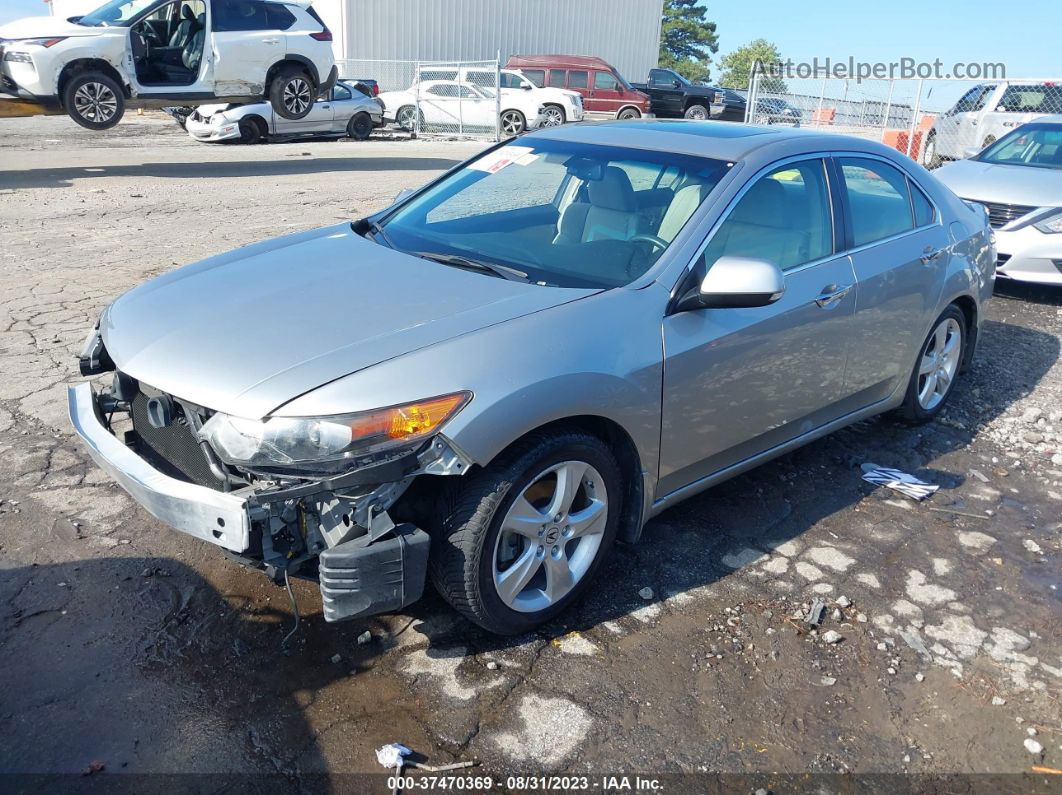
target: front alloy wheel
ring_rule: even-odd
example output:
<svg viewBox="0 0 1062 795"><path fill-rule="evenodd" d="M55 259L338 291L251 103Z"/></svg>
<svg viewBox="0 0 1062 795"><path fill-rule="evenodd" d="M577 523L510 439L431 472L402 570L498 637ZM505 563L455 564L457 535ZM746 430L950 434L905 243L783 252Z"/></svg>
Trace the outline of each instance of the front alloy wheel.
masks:
<svg viewBox="0 0 1062 795"><path fill-rule="evenodd" d="M554 127L563 125L565 122L565 115L563 109L555 106L547 106L543 112L544 119L542 125L544 127Z"/></svg>
<svg viewBox="0 0 1062 795"><path fill-rule="evenodd" d="M121 89L117 82L101 72L87 72L76 76L67 82L63 92L63 102L68 114L73 120L83 127L94 130L104 130L115 126L124 114L124 97Z"/></svg>
<svg viewBox="0 0 1062 795"><path fill-rule="evenodd" d="M449 484L431 514L433 542L429 563L434 584L447 601L467 618L495 634L525 633L560 613L588 586L614 540L619 523L623 477L612 451L602 440L575 429L540 431L515 443L485 467Z"/></svg>
<svg viewBox="0 0 1062 795"><path fill-rule="evenodd" d="M540 473L522 490L505 515L495 542L493 576L495 589L505 605L518 612L535 612L544 610L560 602L586 574L595 559L603 539L609 511L606 491L600 473L585 461L564 461Z"/></svg>

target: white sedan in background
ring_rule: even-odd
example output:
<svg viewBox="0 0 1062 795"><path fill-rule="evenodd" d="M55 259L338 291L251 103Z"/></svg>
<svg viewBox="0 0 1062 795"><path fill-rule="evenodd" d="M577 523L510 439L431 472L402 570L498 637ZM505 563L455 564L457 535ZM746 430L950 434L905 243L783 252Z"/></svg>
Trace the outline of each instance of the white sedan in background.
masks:
<svg viewBox="0 0 1062 795"><path fill-rule="evenodd" d="M997 246L997 275L1003 278L1062 287L1062 115L1042 117L1011 131L982 151L936 169L932 174L962 198L980 203L987 207Z"/></svg>
<svg viewBox="0 0 1062 795"><path fill-rule="evenodd" d="M419 127L439 127L458 132L468 129L492 129L498 121L503 135L510 136L546 125L545 107L529 91L503 91L499 103L493 88L449 80L422 81L403 91L381 93L378 98L384 104L384 121L395 123L403 129L413 131L417 122L419 105Z"/></svg>
<svg viewBox="0 0 1062 795"><path fill-rule="evenodd" d="M286 119L275 112L270 103L202 105L196 108L184 120L183 126L192 138L203 142L237 141L250 144L276 137L319 136L348 136L357 140L366 140L374 129L383 125L383 106L375 98L368 96L354 84L339 81L326 96L317 100L308 114L303 118L295 120ZM181 114L170 112L181 124Z"/></svg>

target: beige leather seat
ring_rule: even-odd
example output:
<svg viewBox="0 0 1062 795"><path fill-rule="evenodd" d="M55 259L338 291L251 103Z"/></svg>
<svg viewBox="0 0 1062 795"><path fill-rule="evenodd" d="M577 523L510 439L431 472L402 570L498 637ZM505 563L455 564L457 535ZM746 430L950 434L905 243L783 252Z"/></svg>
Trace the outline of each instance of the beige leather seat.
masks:
<svg viewBox="0 0 1062 795"><path fill-rule="evenodd" d="M626 172L616 166L610 166L605 169L602 180L594 180L587 183L587 202L572 202L564 209L558 222L558 232L554 242L569 244L599 240L629 240L637 231L637 212L634 191Z"/></svg>
<svg viewBox="0 0 1062 795"><path fill-rule="evenodd" d="M670 243L695 211L710 191L710 187L696 183L684 187L676 192L664 215L658 228L657 236Z"/></svg>
<svg viewBox="0 0 1062 795"><path fill-rule="evenodd" d="M705 258L709 266L722 255L747 257L766 260L784 268L806 260L808 245L805 223L798 223L799 228L794 228L794 221L807 210L806 206L787 206L785 190L775 179L762 179L751 187L716 233L706 249Z"/></svg>

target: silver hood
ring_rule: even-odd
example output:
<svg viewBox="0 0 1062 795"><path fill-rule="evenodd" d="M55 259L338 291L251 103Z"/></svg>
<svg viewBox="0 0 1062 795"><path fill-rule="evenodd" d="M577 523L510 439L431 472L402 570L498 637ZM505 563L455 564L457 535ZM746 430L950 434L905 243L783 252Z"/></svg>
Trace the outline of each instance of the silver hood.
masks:
<svg viewBox="0 0 1062 795"><path fill-rule="evenodd" d="M597 290L552 288L514 282L413 257L365 240L345 223L249 246L172 271L133 289L115 301L102 317L101 331L107 351L119 369L149 385L211 409L248 418L261 418L294 398L328 382L386 360L467 333L592 294ZM425 397L412 388L410 398Z"/></svg>
<svg viewBox="0 0 1062 795"><path fill-rule="evenodd" d="M1058 170L1033 167L991 164L967 159L949 163L931 173L960 197L982 201L1042 207L1062 205L1062 170Z"/></svg>

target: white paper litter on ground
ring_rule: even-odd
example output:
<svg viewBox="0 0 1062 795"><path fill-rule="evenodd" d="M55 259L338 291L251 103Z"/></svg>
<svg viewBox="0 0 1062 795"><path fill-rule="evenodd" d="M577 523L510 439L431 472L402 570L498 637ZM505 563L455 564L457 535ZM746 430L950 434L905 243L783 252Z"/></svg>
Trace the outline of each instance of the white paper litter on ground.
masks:
<svg viewBox="0 0 1062 795"><path fill-rule="evenodd" d="M922 481L907 473L894 469L879 466L872 464L864 464L862 478L867 482L888 487L916 500L923 500L935 493L939 488L939 486Z"/></svg>
<svg viewBox="0 0 1062 795"><path fill-rule="evenodd" d="M394 743L383 746L375 752L379 763L384 767L388 769L398 768L402 763L403 758L408 756L412 753L410 749L400 744Z"/></svg>

